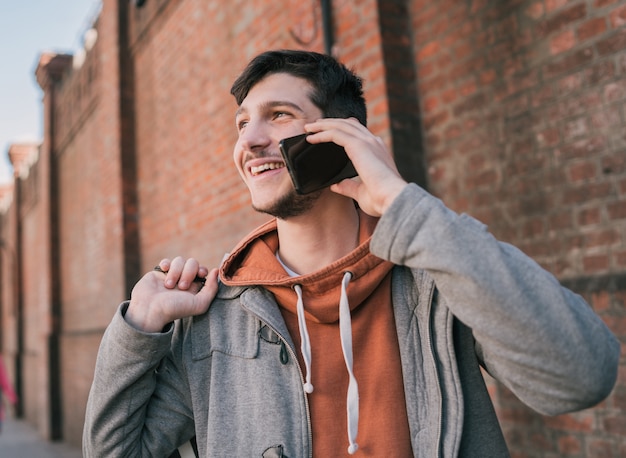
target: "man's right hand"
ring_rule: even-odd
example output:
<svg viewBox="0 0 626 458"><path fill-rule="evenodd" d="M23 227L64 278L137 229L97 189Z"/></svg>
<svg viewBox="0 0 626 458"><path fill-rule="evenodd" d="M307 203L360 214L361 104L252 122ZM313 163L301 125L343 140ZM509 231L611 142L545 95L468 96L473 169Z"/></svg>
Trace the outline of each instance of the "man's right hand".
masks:
<svg viewBox="0 0 626 458"><path fill-rule="evenodd" d="M359 204L359 208L370 216L379 217L383 214L407 184L400 174L392 156L381 138L376 136L358 121L353 118L325 118L306 125L304 130L313 134L306 138L310 143L333 142L344 147L358 173L358 177L349 178L330 186L330 190L337 193L353 199Z"/></svg>
<svg viewBox="0 0 626 458"><path fill-rule="evenodd" d="M209 270L192 258L186 260L181 257L177 257L172 260L164 259L159 263L158 267L161 271L156 270L149 272L140 279L134 287L131 293L130 303L125 316L126 321L138 330L149 333L162 332L165 326L177 319L189 316L201 315L208 309L217 292L218 286L217 277L219 272L216 268ZM204 286L198 281L194 281L197 277L206 279Z"/></svg>

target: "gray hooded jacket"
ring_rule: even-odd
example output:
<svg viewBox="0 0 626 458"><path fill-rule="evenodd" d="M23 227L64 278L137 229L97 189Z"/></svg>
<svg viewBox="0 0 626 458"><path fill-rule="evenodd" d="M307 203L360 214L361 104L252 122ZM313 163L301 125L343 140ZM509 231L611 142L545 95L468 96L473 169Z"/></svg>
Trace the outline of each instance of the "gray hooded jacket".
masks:
<svg viewBox="0 0 626 458"><path fill-rule="evenodd" d="M370 244L371 253L396 264L392 276L392 299L399 342L412 446L415 457L500 457L509 455L480 370L481 365L532 409L550 415L588 408L608 396L616 380L620 344L582 298L561 286L556 279L517 249L494 239L482 224L466 215L457 215L416 185L408 185L379 222ZM272 295L260 287L221 287L207 313L178 321L168 332L147 335L132 328L122 317L128 304L123 303L103 337L86 414L83 443L84 457L165 457L195 436L201 457L302 457L313 456L307 398L291 337Z"/></svg>

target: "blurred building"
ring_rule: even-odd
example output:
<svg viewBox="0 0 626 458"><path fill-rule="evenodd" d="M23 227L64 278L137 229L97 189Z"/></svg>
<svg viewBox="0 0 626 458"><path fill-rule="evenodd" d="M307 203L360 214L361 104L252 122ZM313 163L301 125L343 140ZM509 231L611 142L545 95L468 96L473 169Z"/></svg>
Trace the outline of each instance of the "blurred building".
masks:
<svg viewBox="0 0 626 458"><path fill-rule="evenodd" d="M266 218L251 211L248 195L233 166L231 154L236 137L231 83L253 55L270 48L299 48L331 53L363 76L371 129L388 143L403 174L445 201L453 209L480 218L498 238L517 245L574 290L584 295L622 341L626 339L626 0L580 0L441 0L317 1L103 0L101 11L76 55L41 54L35 76L43 94L44 136L40 144L14 145L8 150L16 173L12 189L0 189L0 347L22 399L18 412L49 438L80 445L85 406L100 339L118 304L128 297L133 284L162 257L193 256L212 266L244 235ZM626 362L623 358L615 393L599 406L579 413L549 418L530 412L503 387L488 381L513 457L589 456L626 457Z"/></svg>

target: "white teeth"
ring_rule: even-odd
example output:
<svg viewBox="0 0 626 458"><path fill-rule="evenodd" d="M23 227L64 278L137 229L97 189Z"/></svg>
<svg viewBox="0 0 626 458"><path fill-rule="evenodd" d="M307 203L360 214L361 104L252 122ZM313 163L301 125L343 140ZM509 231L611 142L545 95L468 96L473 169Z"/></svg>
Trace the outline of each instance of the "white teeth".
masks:
<svg viewBox="0 0 626 458"><path fill-rule="evenodd" d="M251 173L254 177L255 176L263 172L268 170L272 170L284 167L283 163L276 162L278 163L267 163L260 166L255 167L251 167Z"/></svg>

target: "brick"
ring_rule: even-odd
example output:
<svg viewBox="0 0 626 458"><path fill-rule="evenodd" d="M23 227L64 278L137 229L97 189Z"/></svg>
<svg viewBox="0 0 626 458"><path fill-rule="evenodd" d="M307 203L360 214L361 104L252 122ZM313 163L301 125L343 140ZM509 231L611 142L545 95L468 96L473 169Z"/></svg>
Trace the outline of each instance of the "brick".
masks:
<svg viewBox="0 0 626 458"><path fill-rule="evenodd" d="M545 3L546 12L550 13L562 7L568 3L568 0L546 0Z"/></svg>
<svg viewBox="0 0 626 458"><path fill-rule="evenodd" d="M619 71L622 75L626 72L626 54L622 55L618 55L616 58L617 62L618 73Z"/></svg>
<svg viewBox="0 0 626 458"><path fill-rule="evenodd" d="M597 183L599 184L591 183L593 184L588 184L583 187L573 188L566 190L563 195L563 203L571 204L578 203L583 203L591 201L595 199L602 199L611 195L611 186L607 183Z"/></svg>
<svg viewBox="0 0 626 458"><path fill-rule="evenodd" d="M617 107L610 107L601 111L595 112L590 114L590 119L592 130L605 131L611 128L617 127L621 125L621 118L619 110ZM620 163L624 161L619 160L607 160L602 162L606 162L606 167L602 168L607 171L604 173L610 173L610 170L616 170L620 168Z"/></svg>
<svg viewBox="0 0 626 458"><path fill-rule="evenodd" d="M506 24L510 25L516 23L516 19L512 13L512 12L517 10L524 2L523 0L512 0L507 4L496 3L496 4L491 3L489 8L484 11L484 18L501 27L505 27L501 24Z"/></svg>
<svg viewBox="0 0 626 458"><path fill-rule="evenodd" d="M545 14L545 10L543 2L539 1L538 1L531 3L525 11L524 11L526 15L535 20L539 19L540 18Z"/></svg>
<svg viewBox="0 0 626 458"><path fill-rule="evenodd" d="M618 81L618 82L607 84L604 89L604 95L605 99L609 102L619 102L626 99L626 81Z"/></svg>
<svg viewBox="0 0 626 458"><path fill-rule="evenodd" d="M418 72L420 76L420 78L426 79L434 76L437 70L435 63L431 61L427 62L420 62L418 66Z"/></svg>
<svg viewBox="0 0 626 458"><path fill-rule="evenodd" d="M567 251L578 250L582 247L583 243L583 235L577 234L572 236L564 235L563 246Z"/></svg>
<svg viewBox="0 0 626 458"><path fill-rule="evenodd" d="M548 128L536 134L536 138L539 146L544 147L548 147L557 145L561 140L560 130L557 128Z"/></svg>
<svg viewBox="0 0 626 458"><path fill-rule="evenodd" d="M607 141L604 137L587 137L585 138L571 143L559 148L555 153L558 158L567 159L586 157L600 153L604 151L606 147Z"/></svg>
<svg viewBox="0 0 626 458"><path fill-rule="evenodd" d="M619 409L617 410L624 411L626 408L626 387L621 386L617 386L612 393L612 399L614 408Z"/></svg>
<svg viewBox="0 0 626 458"><path fill-rule="evenodd" d="M533 108L538 108L543 106L553 100L554 96L554 91L552 85L548 85L544 86L533 88L531 100L531 104Z"/></svg>
<svg viewBox="0 0 626 458"><path fill-rule="evenodd" d="M578 92L583 86L583 73L577 73L575 74L568 75L561 78L555 82L556 90L556 94L560 96L567 95Z"/></svg>
<svg viewBox="0 0 626 458"><path fill-rule="evenodd" d="M576 455L580 453L582 449L580 439L574 436L565 436L558 439L558 446L559 452L565 456L568 455Z"/></svg>
<svg viewBox="0 0 626 458"><path fill-rule="evenodd" d="M568 30L558 34L550 39L550 50L551 54L556 55L562 53L571 49L577 44L577 40L574 31Z"/></svg>
<svg viewBox="0 0 626 458"><path fill-rule="evenodd" d="M622 29L613 35L605 39L600 41L596 44L596 48L600 56L606 56L611 54L616 53L626 48L626 29Z"/></svg>
<svg viewBox="0 0 626 458"><path fill-rule="evenodd" d="M539 218L535 218L523 224L521 229L521 233L522 237L531 239L539 235L541 235L545 232L544 225L544 221Z"/></svg>
<svg viewBox="0 0 626 458"><path fill-rule="evenodd" d="M608 229L601 230L597 232L593 232L586 234L585 239L585 247L588 248L606 247L610 247L620 241L620 234L613 229L607 228Z"/></svg>
<svg viewBox="0 0 626 458"><path fill-rule="evenodd" d="M593 61L593 50L590 48L585 48L576 51L550 63L546 64L544 72L546 77L551 78L571 71L577 68L587 65Z"/></svg>
<svg viewBox="0 0 626 458"><path fill-rule="evenodd" d="M586 449L586 456L601 458L617 458L619 456L615 450L616 448L612 442L608 440L596 439L589 442Z"/></svg>
<svg viewBox="0 0 626 458"><path fill-rule="evenodd" d="M612 11L610 15L610 19L611 27L616 29L622 27L626 24L626 6L621 6Z"/></svg>
<svg viewBox="0 0 626 458"><path fill-rule="evenodd" d="M471 5L470 12L474 14L478 13L479 12L484 11L489 3L489 0L472 0Z"/></svg>
<svg viewBox="0 0 626 458"><path fill-rule="evenodd" d="M564 141L568 142L573 141L579 138L586 136L589 131L588 120L587 118L579 118L567 122L564 127L562 133Z"/></svg>
<svg viewBox="0 0 626 458"><path fill-rule="evenodd" d="M456 88L451 88L443 91L441 95L442 102L447 105L451 104L457 100L458 96L459 96L458 91Z"/></svg>
<svg viewBox="0 0 626 458"><path fill-rule="evenodd" d="M545 452L552 452L556 451L556 446L553 439L550 434L545 431L537 432L532 434L530 442L540 451Z"/></svg>
<svg viewBox="0 0 626 458"><path fill-rule="evenodd" d="M423 100L422 105L423 109L428 112L435 110L438 106L439 105L439 101L437 97L432 97L432 96Z"/></svg>
<svg viewBox="0 0 626 458"><path fill-rule="evenodd" d="M456 105L454 109L454 113L457 117L470 112L481 109L488 102L486 97L483 93L479 93L467 98L465 101L464 101Z"/></svg>
<svg viewBox="0 0 626 458"><path fill-rule="evenodd" d="M611 295L607 292L601 292L599 293L595 293L592 297L590 303L595 311L600 313L606 311L610 309L611 299Z"/></svg>
<svg viewBox="0 0 626 458"><path fill-rule="evenodd" d="M603 422L604 429L611 434L623 434L624 431L626 431L626 417L622 415L620 416L614 416L605 418Z"/></svg>
<svg viewBox="0 0 626 458"><path fill-rule="evenodd" d="M602 17L591 19L583 23L578 27L577 31L578 39L582 42L590 39L600 35L606 31L607 29L606 19Z"/></svg>
<svg viewBox="0 0 626 458"><path fill-rule="evenodd" d="M583 268L585 273L593 273L602 272L608 270L610 264L608 255L591 255L589 256L583 256Z"/></svg>
<svg viewBox="0 0 626 458"><path fill-rule="evenodd" d="M548 222L549 229L552 231L559 231L569 229L572 225L573 219L573 215L571 210L563 209L557 212L549 217Z"/></svg>
<svg viewBox="0 0 626 458"><path fill-rule="evenodd" d="M607 211L610 219L613 220L626 219L626 200L623 201L615 202L607 205Z"/></svg>
<svg viewBox="0 0 626 458"><path fill-rule="evenodd" d="M569 165L568 170L569 179L573 182L584 181L596 177L597 173L597 167L594 162L590 161L586 161Z"/></svg>
<svg viewBox="0 0 626 458"><path fill-rule="evenodd" d="M556 32L582 19L586 16L586 5L583 3L579 3L561 11L548 19L543 23L540 29L543 34L548 35Z"/></svg>
<svg viewBox="0 0 626 458"><path fill-rule="evenodd" d="M588 115L591 107L597 107L602 105L602 94L595 91L590 91L583 94L570 94L566 97L556 106L557 110L553 115L559 119L564 119L569 122L576 121L579 119L585 119ZM578 119L571 119L577 115Z"/></svg>
<svg viewBox="0 0 626 458"><path fill-rule="evenodd" d="M419 60L425 60L438 54L438 53L440 49L439 43L435 41L433 41L425 46L421 49L417 56Z"/></svg>
<svg viewBox="0 0 626 458"><path fill-rule="evenodd" d="M588 209L581 210L578 219L578 224L582 226L595 225L601 223L601 213L599 208L590 208Z"/></svg>
<svg viewBox="0 0 626 458"><path fill-rule="evenodd" d="M487 69L480 74L479 79L481 83L485 85L493 83L496 79L497 77L496 72L492 69Z"/></svg>
<svg viewBox="0 0 626 458"><path fill-rule="evenodd" d="M626 171L626 154L620 151L613 154L603 157L601 161L602 172L605 174L624 174Z"/></svg>
<svg viewBox="0 0 626 458"><path fill-rule="evenodd" d="M621 0L595 0L594 3L594 7L597 8L602 8L616 3L620 1Z"/></svg>
<svg viewBox="0 0 626 458"><path fill-rule="evenodd" d="M615 258L615 261L616 267L621 268L626 268L626 250L622 250L624 251L614 251L613 254Z"/></svg>

